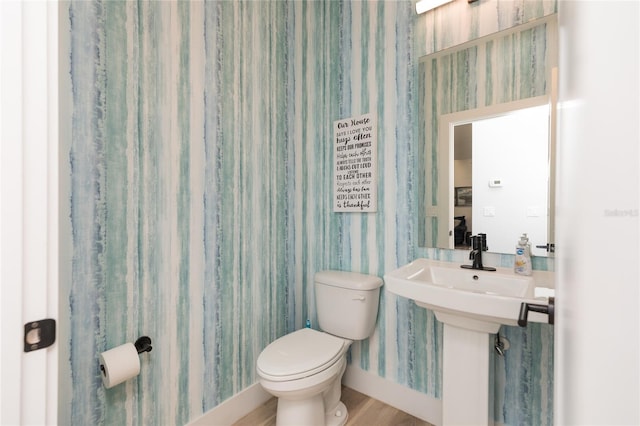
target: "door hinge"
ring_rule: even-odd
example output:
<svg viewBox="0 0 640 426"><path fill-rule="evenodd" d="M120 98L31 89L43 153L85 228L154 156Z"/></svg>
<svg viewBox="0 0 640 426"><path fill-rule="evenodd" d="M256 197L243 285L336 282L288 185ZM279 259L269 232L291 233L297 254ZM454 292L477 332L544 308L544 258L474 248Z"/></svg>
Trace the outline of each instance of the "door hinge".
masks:
<svg viewBox="0 0 640 426"><path fill-rule="evenodd" d="M55 342L56 334L56 323L54 319L42 319L44 320L35 321L25 324L24 329L24 352L29 352L49 347Z"/></svg>

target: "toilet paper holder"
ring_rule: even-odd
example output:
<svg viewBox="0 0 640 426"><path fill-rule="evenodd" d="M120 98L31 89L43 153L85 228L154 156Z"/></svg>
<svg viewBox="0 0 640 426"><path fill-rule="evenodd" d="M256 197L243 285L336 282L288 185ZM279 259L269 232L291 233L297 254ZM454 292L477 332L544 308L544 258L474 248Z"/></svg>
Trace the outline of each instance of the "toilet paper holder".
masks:
<svg viewBox="0 0 640 426"><path fill-rule="evenodd" d="M152 350L151 339L147 336L142 336L136 340L134 344L138 354L140 354L144 352L149 352ZM106 375L106 371L104 365L99 365L100 369L103 375Z"/></svg>
<svg viewBox="0 0 640 426"><path fill-rule="evenodd" d="M136 340L134 344L135 347L139 355L140 354L144 352L150 352L152 349L151 343L151 339L147 336L142 336Z"/></svg>

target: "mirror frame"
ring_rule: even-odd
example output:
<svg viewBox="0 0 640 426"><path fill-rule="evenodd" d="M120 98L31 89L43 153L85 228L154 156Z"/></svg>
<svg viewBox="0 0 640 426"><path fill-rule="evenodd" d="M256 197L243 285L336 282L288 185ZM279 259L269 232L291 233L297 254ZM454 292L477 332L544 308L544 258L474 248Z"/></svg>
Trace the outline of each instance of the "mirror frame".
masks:
<svg viewBox="0 0 640 426"><path fill-rule="evenodd" d="M441 51L420 58L418 68L418 128L416 134L418 149L418 188L419 218L418 227L418 246L446 249L437 245L437 237L433 231L438 228L438 183L440 179L438 168L438 143L441 131L440 122L443 116L493 108L500 108L533 99L543 99L551 103L550 134L550 152L555 152L555 116L557 92L558 37L557 16L554 14ZM554 215L555 193L554 186L555 156L551 155L549 186L550 195L549 216ZM508 54L511 60L503 61L496 59ZM549 243L554 242L552 224Z"/></svg>

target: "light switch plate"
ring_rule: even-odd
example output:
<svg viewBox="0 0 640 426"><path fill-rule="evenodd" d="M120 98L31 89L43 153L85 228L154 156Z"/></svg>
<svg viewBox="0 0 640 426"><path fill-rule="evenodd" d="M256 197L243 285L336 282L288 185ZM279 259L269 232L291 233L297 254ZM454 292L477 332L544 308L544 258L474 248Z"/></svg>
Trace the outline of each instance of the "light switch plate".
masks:
<svg viewBox="0 0 640 426"><path fill-rule="evenodd" d="M489 181L489 187L501 187L503 186L503 182L501 178L490 178Z"/></svg>

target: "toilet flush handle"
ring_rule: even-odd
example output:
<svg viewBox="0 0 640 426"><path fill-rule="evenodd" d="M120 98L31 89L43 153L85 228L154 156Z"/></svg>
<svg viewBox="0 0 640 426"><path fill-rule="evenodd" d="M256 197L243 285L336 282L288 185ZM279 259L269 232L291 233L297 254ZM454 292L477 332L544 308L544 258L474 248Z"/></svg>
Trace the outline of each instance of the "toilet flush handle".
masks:
<svg viewBox="0 0 640 426"><path fill-rule="evenodd" d="M358 301L364 301L366 300L365 296L361 296L363 295L356 297L351 300Z"/></svg>

